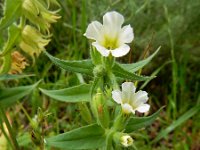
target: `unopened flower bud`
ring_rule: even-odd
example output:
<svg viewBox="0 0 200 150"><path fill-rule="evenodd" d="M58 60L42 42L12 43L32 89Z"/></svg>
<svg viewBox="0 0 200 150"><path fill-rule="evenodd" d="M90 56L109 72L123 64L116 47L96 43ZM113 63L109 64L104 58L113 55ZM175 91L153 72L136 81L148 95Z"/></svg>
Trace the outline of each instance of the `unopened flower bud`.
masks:
<svg viewBox="0 0 200 150"><path fill-rule="evenodd" d="M94 115L97 119L97 123L103 127L104 128L108 128L109 126L109 114L108 109L106 103L106 101L104 95L100 92L98 92L93 98L91 104L92 110Z"/></svg>
<svg viewBox="0 0 200 150"><path fill-rule="evenodd" d="M96 77L100 77L104 75L105 74L105 70L103 66L101 65L99 65L95 67L93 71L94 76Z"/></svg>
<svg viewBox="0 0 200 150"><path fill-rule="evenodd" d="M124 133L119 132L115 133L113 137L116 144L119 144L125 147L128 147L132 145L133 144L133 140L131 136L125 133Z"/></svg>

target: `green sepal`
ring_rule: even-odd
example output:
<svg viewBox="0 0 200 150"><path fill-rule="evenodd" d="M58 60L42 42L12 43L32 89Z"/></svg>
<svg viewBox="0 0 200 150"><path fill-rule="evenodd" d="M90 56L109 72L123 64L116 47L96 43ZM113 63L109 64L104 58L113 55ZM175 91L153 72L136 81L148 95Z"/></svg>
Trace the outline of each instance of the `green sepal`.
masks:
<svg viewBox="0 0 200 150"><path fill-rule="evenodd" d="M37 86L40 82L40 81L32 85L26 86L22 86L11 88L0 89L0 104L2 107L6 107L10 106L16 101L31 93Z"/></svg>
<svg viewBox="0 0 200 150"><path fill-rule="evenodd" d="M41 89L40 87L40 91L44 94L54 99L59 101L75 103L80 102L87 102L89 101L91 97L90 96L90 91L91 85L87 84L84 84L80 85L68 88L57 90L51 90Z"/></svg>
<svg viewBox="0 0 200 150"><path fill-rule="evenodd" d="M4 7L5 5L4 12L4 17L1 19L0 24L0 31L1 31L9 26L14 22L21 16L22 12L21 9L22 11L21 5L22 7L22 3L23 1L21 0L5 0L5 2Z"/></svg>
<svg viewBox="0 0 200 150"><path fill-rule="evenodd" d="M77 129L72 130L68 132L52 137L45 139L47 145L49 145L53 147L67 149L81 150L84 149L94 149L103 147L105 144L105 130L96 124L92 124L92 125L85 126Z"/></svg>
<svg viewBox="0 0 200 150"><path fill-rule="evenodd" d="M63 69L67 71L73 72L86 74L92 76L93 76L93 71L94 65L93 65L91 60L88 59L88 60L71 61L62 60L54 57L45 51L44 52L54 64Z"/></svg>
<svg viewBox="0 0 200 150"><path fill-rule="evenodd" d="M125 132L128 133L138 130L147 126L151 125L159 115L161 111L162 111L164 107L161 107L158 111L150 116L146 117L131 117L129 120L127 126L126 124Z"/></svg>
<svg viewBox="0 0 200 150"><path fill-rule="evenodd" d="M156 51L151 55L147 58L138 62L130 64L121 64L121 67L130 72L135 72L139 70L149 63L159 51L161 47L158 47Z"/></svg>
<svg viewBox="0 0 200 150"><path fill-rule="evenodd" d="M94 65L101 65L102 63L102 57L100 53L93 47L91 47L90 50L90 54L92 61Z"/></svg>

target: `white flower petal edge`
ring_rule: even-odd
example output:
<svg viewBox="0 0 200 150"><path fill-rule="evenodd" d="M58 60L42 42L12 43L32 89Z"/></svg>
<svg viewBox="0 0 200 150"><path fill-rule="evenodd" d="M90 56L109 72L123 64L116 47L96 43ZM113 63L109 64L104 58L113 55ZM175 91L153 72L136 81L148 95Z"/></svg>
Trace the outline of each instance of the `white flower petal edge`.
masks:
<svg viewBox="0 0 200 150"><path fill-rule="evenodd" d="M102 56L107 57L111 54L112 56L116 57L120 57L126 55L130 50L128 43L131 43L134 37L133 30L130 25L127 25L123 27L121 27L124 21L124 17L120 14L117 12L114 11L106 13L103 17L103 24L97 21L93 21L93 22L89 24L84 35L85 36L90 39L95 40L92 44Z"/></svg>
<svg viewBox="0 0 200 150"><path fill-rule="evenodd" d="M120 41L123 43L131 43L134 38L133 30L131 26L129 25L127 25L123 27L120 34Z"/></svg>
<svg viewBox="0 0 200 150"><path fill-rule="evenodd" d="M119 47L113 50L110 50L110 51L112 55L112 56L116 57L120 57L125 55L129 52L130 48L127 44L124 44Z"/></svg>
<svg viewBox="0 0 200 150"><path fill-rule="evenodd" d="M100 39L101 35L101 31L103 26L100 22L96 21L93 21L93 22L89 24L87 29L84 35L85 36L89 38L90 39L91 39L95 40Z"/></svg>
<svg viewBox="0 0 200 150"><path fill-rule="evenodd" d="M93 42L92 44L95 48L96 46L97 51L103 56L105 57L109 56L110 52L110 51L106 49L106 48L102 46L97 42Z"/></svg>
<svg viewBox="0 0 200 150"><path fill-rule="evenodd" d="M145 112L149 111L150 107L150 105L146 103L148 99L148 93L145 91L141 91L141 90L135 93L136 89L136 88L132 82L126 82L122 84L122 91L118 90L116 90L112 91L112 98L119 104L121 104L122 110L125 114L127 114L131 113L135 114L135 111L137 111L141 113L145 113Z"/></svg>
<svg viewBox="0 0 200 150"><path fill-rule="evenodd" d="M145 112L149 111L150 107L150 105L148 104L143 104L139 106L139 108L138 106L136 110L141 113L145 113Z"/></svg>
<svg viewBox="0 0 200 150"><path fill-rule="evenodd" d="M117 102L119 104L123 103L122 102L122 94L120 90L116 90L112 91L112 97L116 103Z"/></svg>
<svg viewBox="0 0 200 150"><path fill-rule="evenodd" d="M126 114L128 114L132 112L133 113L135 113L131 105L127 103L123 104L121 104L122 108L122 111Z"/></svg>

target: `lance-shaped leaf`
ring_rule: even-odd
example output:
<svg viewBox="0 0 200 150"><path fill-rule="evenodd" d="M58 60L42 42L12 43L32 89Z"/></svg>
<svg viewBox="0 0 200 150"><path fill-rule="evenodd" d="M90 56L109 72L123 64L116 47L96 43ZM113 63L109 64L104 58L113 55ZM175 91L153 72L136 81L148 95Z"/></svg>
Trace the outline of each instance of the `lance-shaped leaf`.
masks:
<svg viewBox="0 0 200 150"><path fill-rule="evenodd" d="M114 67L111 69L113 69L113 73L118 77L125 79L133 80L142 81L143 81L155 78L153 75L153 77L143 76L138 75L134 73L132 73L124 69L123 68L120 64L115 63Z"/></svg>
<svg viewBox="0 0 200 150"><path fill-rule="evenodd" d="M35 76L34 74L27 75L23 74L17 74L19 75L15 74L17 75L12 74L14 75L8 74L2 74L4 75L0 75L0 81L8 80L12 80L24 78L28 77Z"/></svg>
<svg viewBox="0 0 200 150"><path fill-rule="evenodd" d="M94 149L102 147L105 145L105 139L106 139L105 135L105 131L101 127L96 124L92 124L94 125L90 125L79 128L62 134L52 137L45 139L47 145L54 147L66 149L81 149L79 150L88 149Z"/></svg>
<svg viewBox="0 0 200 150"><path fill-rule="evenodd" d="M155 113L150 116L146 117L131 117L126 127L126 130L125 130L127 133L132 132L136 130L140 129L152 124L157 117L158 117L160 113L163 108L163 107L161 108Z"/></svg>
<svg viewBox="0 0 200 150"><path fill-rule="evenodd" d="M45 53L54 64L63 69L67 71L79 73L83 73L89 75L91 75L92 77L93 73L93 69L94 65L93 65L91 60L87 60L73 61L68 61L59 59L54 57L45 51Z"/></svg>
<svg viewBox="0 0 200 150"><path fill-rule="evenodd" d="M126 70L130 72L135 72L142 68L150 62L159 51L161 47L159 47L154 53L147 58L141 61L135 63L129 64L121 64L122 67Z"/></svg>
<svg viewBox="0 0 200 150"><path fill-rule="evenodd" d="M19 37L20 39L21 29L16 26L17 25L13 25L9 27L8 34L8 38L7 42L3 48L2 52L0 54L3 55L7 54L8 53L13 49L15 48L15 44L17 44Z"/></svg>
<svg viewBox="0 0 200 150"><path fill-rule="evenodd" d="M80 85L72 87L59 90L49 90L41 89L40 87L41 92L50 97L56 100L62 101L65 102L73 102L71 103L80 102L86 102L90 100L90 89L91 85L85 84L81 84L83 85Z"/></svg>
<svg viewBox="0 0 200 150"><path fill-rule="evenodd" d="M16 101L31 93L36 87L39 83L40 81L32 85L27 86L23 86L11 88L0 89L0 105L3 107L7 107L11 105Z"/></svg>
<svg viewBox="0 0 200 150"><path fill-rule="evenodd" d="M19 18L21 15L21 10L22 10L21 6L23 1L21 0L5 0L4 9L4 17L1 19L0 24L0 31L1 31L6 28Z"/></svg>
<svg viewBox="0 0 200 150"><path fill-rule="evenodd" d="M196 114L200 111L200 106L198 103L197 105L187 111L181 116L176 120L165 129L160 132L159 133L157 136L152 142L153 143L157 142L168 135L168 134L176 128L181 125L190 118Z"/></svg>

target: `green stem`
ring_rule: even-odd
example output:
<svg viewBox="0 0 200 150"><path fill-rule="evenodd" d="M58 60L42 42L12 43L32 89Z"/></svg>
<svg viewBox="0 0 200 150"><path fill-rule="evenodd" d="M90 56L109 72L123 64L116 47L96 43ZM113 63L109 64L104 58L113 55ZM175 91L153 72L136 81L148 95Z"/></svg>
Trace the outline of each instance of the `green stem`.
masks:
<svg viewBox="0 0 200 150"><path fill-rule="evenodd" d="M3 109L0 105L0 112L3 119L5 123L9 133L11 142L12 142L15 150L19 150L19 146L16 139L14 132L13 133L12 128L8 119L5 112L4 107Z"/></svg>
<svg viewBox="0 0 200 150"><path fill-rule="evenodd" d="M14 150L14 147L9 138L9 137L6 132L4 128L3 123L0 117L0 126L1 130L7 141L12 147Z"/></svg>

